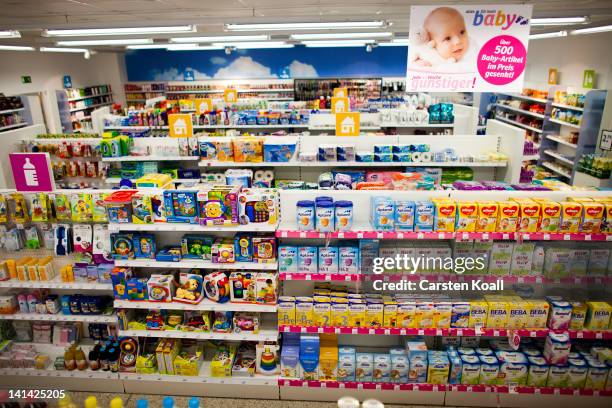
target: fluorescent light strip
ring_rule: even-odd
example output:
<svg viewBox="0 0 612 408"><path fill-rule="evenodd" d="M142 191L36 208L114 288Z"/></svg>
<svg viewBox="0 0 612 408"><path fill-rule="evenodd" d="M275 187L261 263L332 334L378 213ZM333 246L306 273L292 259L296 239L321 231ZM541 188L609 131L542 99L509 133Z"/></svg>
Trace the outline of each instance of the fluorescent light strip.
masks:
<svg viewBox="0 0 612 408"><path fill-rule="evenodd" d="M0 45L0 50L13 51L33 51L37 50L33 47L23 46L1 45Z"/></svg>
<svg viewBox="0 0 612 408"><path fill-rule="evenodd" d="M172 45L173 44L169 44L165 43L167 44L155 44L135 45L130 45L126 46L126 49L165 49ZM191 45L189 44L188 44L186 45Z"/></svg>
<svg viewBox="0 0 612 408"><path fill-rule="evenodd" d="M557 32L545 33L539 34L535 34L529 35L529 40L545 39L550 38L554 38L563 37L567 36L567 31L561 31Z"/></svg>
<svg viewBox="0 0 612 408"><path fill-rule="evenodd" d="M587 17L561 17L559 18L533 18L529 21L531 26L541 26L562 25L566 25L581 24L586 23L589 21Z"/></svg>
<svg viewBox="0 0 612 408"><path fill-rule="evenodd" d="M65 48L45 47L41 47L39 50L42 52L50 52L71 53L85 53L90 51L88 49L80 48Z"/></svg>
<svg viewBox="0 0 612 408"><path fill-rule="evenodd" d="M324 40L341 39L376 38L386 38L390 37L394 34L390 32L360 32L358 33L329 33L327 34L323 33L301 34L293 34L289 37L294 40Z"/></svg>
<svg viewBox="0 0 612 408"><path fill-rule="evenodd" d="M358 46L365 46L366 44L370 44L376 42L372 39L364 39L362 40L350 40L328 41L301 41L302 44L308 47L316 46L323 47L330 46L328 47L339 46L349 46L353 45Z"/></svg>
<svg viewBox="0 0 612 408"><path fill-rule="evenodd" d="M183 26L149 27L112 28L88 29L46 30L43 31L43 36L50 37L63 37L86 36L117 35L151 34L177 33L192 32L197 31L194 25L185 25Z"/></svg>
<svg viewBox="0 0 612 408"><path fill-rule="evenodd" d="M126 45L149 44L153 44L153 39L140 38L138 39L116 39L94 40L87 40L65 41L60 41L56 42L56 45L61 46L84 46L107 45Z"/></svg>
<svg viewBox="0 0 612 408"><path fill-rule="evenodd" d="M398 38L394 39L389 42L380 42L376 45L385 47L388 46L404 46L404 47L409 45L409 39L407 38Z"/></svg>
<svg viewBox="0 0 612 408"><path fill-rule="evenodd" d="M587 34L606 32L612 31L612 25L606 25L608 26L603 26L586 28L582 29L572 30L570 34L574 35Z"/></svg>
<svg viewBox="0 0 612 408"><path fill-rule="evenodd" d="M269 35L239 35L237 36L217 36L195 37L183 37L171 38L169 42L176 43L208 43L230 41L228 42L234 41L238 42L243 41L264 41L269 40Z"/></svg>
<svg viewBox="0 0 612 408"><path fill-rule="evenodd" d="M304 22L300 23L271 23L249 24L226 24L226 30L233 31L262 31L285 30L305 30L328 29L339 29L362 28L380 28L386 26L386 21L363 21L361 22L314 22L308 23Z"/></svg>
<svg viewBox="0 0 612 408"><path fill-rule="evenodd" d="M0 31L0 38L21 38L21 35L19 31L11 30L3 30L5 31Z"/></svg>
<svg viewBox="0 0 612 408"><path fill-rule="evenodd" d="M274 42L273 40L269 42L227 42L213 43L212 46L225 47L232 47L238 49L255 49L278 48L291 48L295 46L281 41Z"/></svg>
<svg viewBox="0 0 612 408"><path fill-rule="evenodd" d="M221 46L200 46L197 44L171 44L166 46L166 49L170 51L180 51L203 50L222 50L225 48Z"/></svg>

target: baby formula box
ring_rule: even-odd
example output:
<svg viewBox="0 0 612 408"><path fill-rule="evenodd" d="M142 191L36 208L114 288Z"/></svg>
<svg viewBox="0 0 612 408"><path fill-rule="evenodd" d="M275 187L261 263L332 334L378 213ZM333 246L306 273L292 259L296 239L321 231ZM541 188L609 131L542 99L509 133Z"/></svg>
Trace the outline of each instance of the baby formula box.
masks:
<svg viewBox="0 0 612 408"><path fill-rule="evenodd" d="M504 379L503 383L507 385L525 385L527 381L529 364L525 355L519 352L509 351L498 351L496 356L500 362L500 377Z"/></svg>
<svg viewBox="0 0 612 408"><path fill-rule="evenodd" d="M561 206L559 203L552 201L544 200L540 202L541 206L541 220L539 230L543 232L554 233L558 232L559 230L561 219Z"/></svg>
<svg viewBox="0 0 612 408"><path fill-rule="evenodd" d="M497 231L497 224L499 216L499 205L497 202L490 201L486 202L478 202L478 221L476 225L476 232L493 232Z"/></svg>
<svg viewBox="0 0 612 408"><path fill-rule="evenodd" d="M457 203L457 210L456 225L455 230L459 232L474 232L476 229L476 225L478 221L478 204L474 202L461 201Z"/></svg>
<svg viewBox="0 0 612 408"><path fill-rule="evenodd" d="M391 364L391 357L389 354L375 353L373 359L373 371L372 378L373 382L390 382Z"/></svg>
<svg viewBox="0 0 612 408"><path fill-rule="evenodd" d="M602 203L594 202L589 203L585 202L582 203L583 211L582 224L581 222L580 232L585 233L600 233L604 215L605 206Z"/></svg>
<svg viewBox="0 0 612 408"><path fill-rule="evenodd" d="M338 267L339 273L344 274L352 274L359 273L359 250L357 246L341 246L338 248L339 252Z"/></svg>
<svg viewBox="0 0 612 408"><path fill-rule="evenodd" d="M353 203L350 201L341 200L334 203L335 211L335 227L337 231L349 231L352 229L353 221Z"/></svg>
<svg viewBox="0 0 612 408"><path fill-rule="evenodd" d="M479 358L481 367L480 371L480 375L479 384L494 385L498 384L499 376L499 362L494 355L480 355Z"/></svg>
<svg viewBox="0 0 612 408"><path fill-rule="evenodd" d="M461 384L479 384L480 379L481 367L481 363L479 357L475 355L461 355L462 370L461 377Z"/></svg>
<svg viewBox="0 0 612 408"><path fill-rule="evenodd" d="M457 215L457 205L454 201L450 200L434 200L435 208L435 218L434 223L435 227L434 230L441 232L451 232L455 231L455 223Z"/></svg>
<svg viewBox="0 0 612 408"><path fill-rule="evenodd" d="M608 374L608 368L606 364L598 361L599 360L589 360L587 363L589 367L588 370L585 382L585 388L589 389L598 390L603 390L605 387L606 381Z"/></svg>
<svg viewBox="0 0 612 408"><path fill-rule="evenodd" d="M610 316L612 312L612 307L606 302L587 302L587 314L586 319L585 328L589 330L603 330L608 329L610 322Z"/></svg>
<svg viewBox="0 0 612 408"><path fill-rule="evenodd" d="M415 213L415 203L412 201L395 201L395 229L402 231L414 231Z"/></svg>
<svg viewBox="0 0 612 408"><path fill-rule="evenodd" d="M451 327L454 328L465 328L469 327L470 309L470 302L452 302Z"/></svg>
<svg viewBox="0 0 612 408"><path fill-rule="evenodd" d="M544 356L549 363L555 365L563 365L567 363L568 357L570 351L571 345L569 334L565 332L557 333L553 332L549 332L545 342L544 351Z"/></svg>
<svg viewBox="0 0 612 408"><path fill-rule="evenodd" d="M356 381L365 382L372 382L373 371L374 357L373 353L356 353L356 364L355 377Z"/></svg>
<svg viewBox="0 0 612 408"><path fill-rule="evenodd" d="M414 230L421 232L429 232L433 231L435 208L433 202L429 201L416 201L415 204L415 223Z"/></svg>
<svg viewBox="0 0 612 408"><path fill-rule="evenodd" d="M527 386L541 387L545 387L548 381L549 365L546 360L542 357L530 356L528 358L529 366L529 370L527 382Z"/></svg>
<svg viewBox="0 0 612 408"><path fill-rule="evenodd" d="M371 197L371 214L370 219L372 227L377 231L394 230L395 208L394 201L386 197Z"/></svg>
<svg viewBox="0 0 612 408"><path fill-rule="evenodd" d="M335 220L334 206L333 202L329 201L321 201L316 203L316 230L322 232L328 232L336 230L335 229L334 219Z"/></svg>
<svg viewBox="0 0 612 408"><path fill-rule="evenodd" d="M297 202L296 206L296 214L297 220L298 230L303 231L313 231L315 228L315 205L314 201L308 200L302 200Z"/></svg>
<svg viewBox="0 0 612 408"><path fill-rule="evenodd" d="M587 362L582 359L568 359L567 387L572 388L584 388L589 367Z"/></svg>
<svg viewBox="0 0 612 408"><path fill-rule="evenodd" d="M559 365L550 365L547 383L547 387L567 387L567 381L569 366L564 364Z"/></svg>
<svg viewBox="0 0 612 408"><path fill-rule="evenodd" d="M346 346L340 346L338 349L338 381L355 381L356 357L356 351L354 347Z"/></svg>
<svg viewBox="0 0 612 408"><path fill-rule="evenodd" d="M540 218L540 204L534 201L530 200L526 200L519 202L520 210L520 220L518 230L520 232L536 232L538 229Z"/></svg>
<svg viewBox="0 0 612 408"><path fill-rule="evenodd" d="M547 324L547 328L555 330L568 330L571 319L572 311L572 306L568 302L562 301L550 301L550 309Z"/></svg>
<svg viewBox="0 0 612 408"><path fill-rule="evenodd" d="M318 247L318 273L334 274L338 274L338 266L339 258L338 247L333 247L330 246L326 247Z"/></svg>
<svg viewBox="0 0 612 408"><path fill-rule="evenodd" d="M298 272L298 249L296 246L280 245L278 251L278 257L279 271L292 273Z"/></svg>
<svg viewBox="0 0 612 408"><path fill-rule="evenodd" d="M529 302L529 328L545 328L547 324L550 306L549 303L544 300L533 300Z"/></svg>
<svg viewBox="0 0 612 408"><path fill-rule="evenodd" d="M588 308L586 304L582 302L575 301L571 302L572 308L572 312L569 327L572 330L582 330L584 327L586 317Z"/></svg>
<svg viewBox="0 0 612 408"><path fill-rule="evenodd" d="M470 302L469 328L481 327L485 327L486 325L488 313L488 303L485 301L470 301Z"/></svg>
<svg viewBox="0 0 612 408"><path fill-rule="evenodd" d="M583 208L581 203L577 202L560 202L561 208L561 223L559 227L559 232L564 233L575 233L579 232L580 227L582 220L582 212Z"/></svg>
<svg viewBox="0 0 612 408"><path fill-rule="evenodd" d="M318 248L315 246L306 246L298 248L298 273L318 273Z"/></svg>
<svg viewBox="0 0 612 408"><path fill-rule="evenodd" d="M449 355L450 368L449 375L449 381L448 379L449 384L461 384L462 365L461 358L457 355Z"/></svg>
<svg viewBox="0 0 612 408"><path fill-rule="evenodd" d="M409 363L408 356L405 354L390 354L391 362L391 369L390 378L391 382L396 383L408 383Z"/></svg>
<svg viewBox="0 0 612 408"><path fill-rule="evenodd" d="M499 213L497 227L498 231L503 232L513 232L517 231L520 219L519 204L510 200L505 202L499 202Z"/></svg>

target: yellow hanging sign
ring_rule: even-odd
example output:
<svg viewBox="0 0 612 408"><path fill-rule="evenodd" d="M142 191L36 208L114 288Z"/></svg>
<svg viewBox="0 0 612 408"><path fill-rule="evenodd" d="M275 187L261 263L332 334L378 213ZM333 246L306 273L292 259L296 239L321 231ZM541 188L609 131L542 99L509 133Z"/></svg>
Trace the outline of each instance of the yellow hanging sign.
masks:
<svg viewBox="0 0 612 408"><path fill-rule="evenodd" d="M339 113L348 112L350 111L349 100L348 98L344 97L332 97L331 107L332 113Z"/></svg>
<svg viewBox="0 0 612 408"><path fill-rule="evenodd" d="M348 97L348 93L347 88L341 87L343 88L334 88L333 91L333 97L342 98L346 98Z"/></svg>
<svg viewBox="0 0 612 408"><path fill-rule="evenodd" d="M336 136L359 136L360 132L360 112L345 112L343 113L335 113L336 125Z"/></svg>
<svg viewBox="0 0 612 408"><path fill-rule="evenodd" d="M236 89L225 89L224 92L224 99L226 103L234 103L238 101L238 94Z"/></svg>
<svg viewBox="0 0 612 408"><path fill-rule="evenodd" d="M183 138L192 137L193 135L192 114L168 114L169 129L169 133L170 137Z"/></svg>
<svg viewBox="0 0 612 408"><path fill-rule="evenodd" d="M198 115L205 114L212 111L213 109L213 102L211 98L198 98L200 99L195 99L195 106L196 112Z"/></svg>

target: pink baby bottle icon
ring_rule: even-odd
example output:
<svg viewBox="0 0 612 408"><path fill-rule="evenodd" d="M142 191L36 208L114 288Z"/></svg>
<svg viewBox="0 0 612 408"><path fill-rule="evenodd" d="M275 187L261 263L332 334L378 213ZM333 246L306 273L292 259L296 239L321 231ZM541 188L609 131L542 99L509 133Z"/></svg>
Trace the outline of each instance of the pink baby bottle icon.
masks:
<svg viewBox="0 0 612 408"><path fill-rule="evenodd" d="M27 186L37 186L39 185L37 173L35 166L30 162L30 158L25 158L25 162L23 166L23 171L25 179L25 182Z"/></svg>

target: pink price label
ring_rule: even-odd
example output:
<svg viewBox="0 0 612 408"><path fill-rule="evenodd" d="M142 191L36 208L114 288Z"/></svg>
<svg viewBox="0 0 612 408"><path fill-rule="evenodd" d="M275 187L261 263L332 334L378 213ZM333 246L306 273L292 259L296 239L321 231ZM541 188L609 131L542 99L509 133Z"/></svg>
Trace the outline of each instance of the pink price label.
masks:
<svg viewBox="0 0 612 408"><path fill-rule="evenodd" d="M527 51L521 41L512 36L506 35L502 35L490 39L481 49L478 56L477 66L479 73L484 80L493 85L505 85L510 83L517 79L523 72L525 68Z"/></svg>

